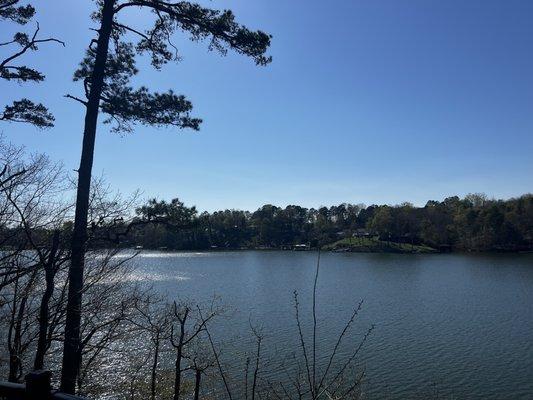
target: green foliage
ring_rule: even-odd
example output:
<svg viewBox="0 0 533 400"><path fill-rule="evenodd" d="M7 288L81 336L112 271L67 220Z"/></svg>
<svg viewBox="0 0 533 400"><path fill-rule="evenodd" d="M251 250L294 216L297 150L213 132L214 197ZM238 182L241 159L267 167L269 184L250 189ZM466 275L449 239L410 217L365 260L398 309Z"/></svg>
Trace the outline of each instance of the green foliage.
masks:
<svg viewBox="0 0 533 400"><path fill-rule="evenodd" d="M232 12L209 9L186 1L173 3L156 0L115 1L111 46L107 57L102 92L100 99L100 110L106 114L105 123L113 123L112 131L124 133L132 132L136 124L152 126L170 126L198 130L202 120L191 116L193 105L182 95L176 95L172 90L165 93L152 93L144 86L136 89L131 86L131 80L138 72L136 65L136 56L147 54L151 59L152 66L160 70L167 62L180 60L177 51L171 40L171 36L178 31L187 33L193 41L209 40L209 49L225 54L230 49L250 57L259 65L266 65L271 61L271 57L264 55L270 43L270 36L260 31L251 31L235 22L235 18ZM154 21L150 28L142 31L119 21L120 11L130 7L144 8L152 12ZM98 51L91 45L74 76L74 81L83 81L87 100L91 91L91 77ZM99 22L104 1L98 1L99 10L92 18ZM136 38L135 42L130 41L131 37ZM83 103L80 99L70 96Z"/></svg>
<svg viewBox="0 0 533 400"><path fill-rule="evenodd" d="M45 106L41 104L36 104L29 100L24 98L18 101L14 101L11 105L5 106L4 110L0 115L0 120L3 120L15 122L25 122L41 128L52 127L55 119Z"/></svg>
<svg viewBox="0 0 533 400"><path fill-rule="evenodd" d="M298 244L322 245L332 249L349 248L353 251L430 252L435 250L486 251L504 250L512 251L533 249L533 195L526 195L510 200L489 200L479 195L470 195L461 200L457 197L450 197L441 202L431 200L423 207L418 208L408 203L395 206L369 206L346 204L316 209L309 209L292 205L282 208L271 205L265 205L254 212L229 210L198 214L194 207L189 208L177 200L173 200L170 204L153 200L138 211L138 218L153 221L179 221L164 227L154 223L151 227L139 225L130 238L133 243L154 248L163 246L173 249L241 248L259 247L276 248Z"/></svg>
<svg viewBox="0 0 533 400"><path fill-rule="evenodd" d="M38 71L34 69L24 66L20 66L11 68L5 67L0 69L0 78L9 81L15 81L19 83L32 82L39 82L44 80L44 75Z"/></svg>
<svg viewBox="0 0 533 400"><path fill-rule="evenodd" d="M21 65L20 60L27 52L34 52L39 49L38 45L44 43L51 42L64 43L54 38L38 39L39 24L31 36L24 32L16 32L11 41L0 43L1 52L0 57L0 79L21 83L32 82L41 82L46 77L39 71L26 65ZM1 121L19 122L28 123L40 128L53 127L54 117L43 104L34 102L25 98L6 106L0 116ZM31 4L19 5L20 0L0 0L0 20L7 20L22 25L28 23L35 14L35 9Z"/></svg>
<svg viewBox="0 0 533 400"><path fill-rule="evenodd" d="M177 226L181 226L190 224L190 222L197 214L195 207L189 208L184 205L179 199L175 198L168 203L164 200L160 201L156 199L149 200L147 204L137 209L136 212L143 220L153 222L160 222Z"/></svg>
<svg viewBox="0 0 533 400"><path fill-rule="evenodd" d="M236 22L235 17L231 10L220 11L207 8L185 1L170 3L157 0L138 0L128 2L134 6L143 6L151 8L158 17L157 23L150 29L146 31L136 47L139 52L149 52L152 56L152 64L158 68L163 64L171 60L173 54L169 49L168 36L177 31L189 32L192 41L209 40L209 48L225 55L229 48L239 53L253 58L258 65L265 65L271 62L271 57L264 55L270 44L271 36L261 31L251 31Z"/></svg>
<svg viewBox="0 0 533 400"><path fill-rule="evenodd" d="M0 0L0 18L9 20L22 25L27 23L35 14L35 10L33 6L29 4L22 6L17 6L20 0Z"/></svg>
<svg viewBox="0 0 533 400"><path fill-rule="evenodd" d="M390 253L434 253L437 251L433 248L425 245L416 244L400 243L380 240L376 237L360 237L354 238L352 237L339 240L339 241L324 246L325 250L341 251L346 250L352 252L367 252Z"/></svg>

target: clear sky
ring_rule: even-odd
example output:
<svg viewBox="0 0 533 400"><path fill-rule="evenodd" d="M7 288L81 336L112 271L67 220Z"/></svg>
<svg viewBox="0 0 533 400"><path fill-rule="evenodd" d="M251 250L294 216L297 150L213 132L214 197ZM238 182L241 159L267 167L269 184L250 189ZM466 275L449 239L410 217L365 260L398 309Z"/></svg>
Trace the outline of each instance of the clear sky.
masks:
<svg viewBox="0 0 533 400"><path fill-rule="evenodd" d="M481 191L492 197L505 198L533 191L533 1L525 0L305 0L216 0L205 3L216 8L232 8L240 22L274 35L270 53L274 60L268 67L256 67L251 60L231 53L224 57L208 52L205 44L191 43L184 35L175 38L184 60L157 72L143 67L137 81L159 91L171 88L188 96L195 104L195 115L205 119L200 133L139 126L134 134L123 136L110 133L105 124L98 129L94 173L105 175L112 186L128 194L139 187L147 197L178 198L203 210L231 208L254 209L263 204L316 206L342 203L398 203L406 200L422 206L429 199L440 200L450 195ZM35 0L43 36L52 35L66 41L66 48L51 44L28 59L48 75L44 84L24 86L1 83L0 105L25 95L47 104L56 115L56 127L42 132L25 125L0 125L5 137L34 151L45 152L71 170L78 167L82 139L83 109L76 103L62 97L65 93L81 94L81 86L70 79L93 33L93 22L88 18L94 3L88 0ZM10 37L13 26L0 24L0 38ZM142 15L129 15L128 22L142 26Z"/></svg>

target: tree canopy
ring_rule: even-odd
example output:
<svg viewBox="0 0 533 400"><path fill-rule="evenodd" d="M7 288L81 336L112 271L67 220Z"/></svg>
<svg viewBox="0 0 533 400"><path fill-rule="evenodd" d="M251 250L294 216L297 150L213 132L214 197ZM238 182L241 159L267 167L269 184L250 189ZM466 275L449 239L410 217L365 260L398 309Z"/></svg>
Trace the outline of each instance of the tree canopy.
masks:
<svg viewBox="0 0 533 400"><path fill-rule="evenodd" d="M100 96L100 109L107 117L104 122L113 124L112 131L124 133L132 132L135 124L154 126L171 126L198 130L202 120L191 115L193 104L183 95L175 94L173 89L163 93L151 92L145 85L135 89L131 84L131 80L139 71L136 65L136 56L148 55L154 68L159 70L168 62L181 60L178 51L171 39L176 32L184 32L194 41L209 41L209 49L224 55L230 49L252 58L257 65L267 65L272 59L264 54L269 47L271 36L261 31L252 31L236 22L234 14L229 10L220 11L207 8L188 2L169 2L153 0L143 1L114 1L110 47L106 62L103 83ZM87 101L93 83L91 78L97 55L97 42L94 38L74 76L74 80L83 82ZM143 8L150 12L154 24L144 31L120 21L120 12L129 8ZM100 21L102 17L104 1L98 1L99 9L92 17L95 21ZM86 100L72 95L67 96L87 105Z"/></svg>
<svg viewBox="0 0 533 400"><path fill-rule="evenodd" d="M29 52L38 51L41 44L49 42L64 43L54 38L39 38L40 27L38 23L32 34L21 32L15 32L11 40L0 43L1 54L0 59L0 78L9 81L20 83L32 82L37 83L45 80L45 75L40 71L23 63L22 60L24 55ZM13 101L12 105L6 105L0 113L0 121L29 123L40 128L48 128L53 126L55 118L42 103L36 103L26 98ZM0 0L0 20L7 21L20 25L27 25L35 15L36 11L32 4L21 5L21 0Z"/></svg>
<svg viewBox="0 0 533 400"><path fill-rule="evenodd" d="M152 223L137 225L129 237L129 244L141 245L147 248L167 247L171 249L248 248L267 247L276 248L299 244L324 245L356 236L373 236L382 240L400 243L421 244L443 250L494 251L503 250L512 251L533 249L533 195L527 195L507 200L492 200L481 194L471 194L462 199L456 196L446 198L442 201L428 201L424 207L416 207L409 203L394 206L384 205L341 204L337 206L314 208L308 208L292 205L283 208L268 204L255 211L226 210L198 213L195 207L187 207L177 199L168 202L152 200L137 210L137 219ZM155 216L164 219L169 215L168 208L172 209L172 215L179 215L179 224L162 224Z"/></svg>

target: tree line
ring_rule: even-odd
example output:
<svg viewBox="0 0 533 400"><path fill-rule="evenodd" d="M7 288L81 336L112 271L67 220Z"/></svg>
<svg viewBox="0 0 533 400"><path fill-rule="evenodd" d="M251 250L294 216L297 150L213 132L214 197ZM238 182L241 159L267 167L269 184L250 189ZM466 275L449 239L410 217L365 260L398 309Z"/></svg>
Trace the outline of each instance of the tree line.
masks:
<svg viewBox="0 0 533 400"><path fill-rule="evenodd" d="M533 249L533 195L527 194L506 200L489 199L485 194L470 194L462 198L455 196L446 198L442 201L429 201L422 207L416 207L409 203L392 206L388 205L369 205L344 203L337 206L313 208L290 205L284 208L268 204L254 211L247 211L230 209L212 212L199 212L195 206L187 206L177 198L170 201L151 199L141 206L134 207L137 200L129 199L119 212L111 204L118 204L117 198L101 205L99 211L100 219L90 221L91 248L102 248L118 245L122 247L141 247L147 249L186 250L247 249L291 249L298 245L304 245L308 248L318 248L338 242L350 243L353 238L370 237L377 241L430 246L437 251L529 251ZM22 227L0 226L0 232L5 239L2 244L8 247L17 245L18 235L11 232ZM70 237L72 233L72 223L69 219L61 228L64 235ZM108 195L105 185L98 183L95 187L100 196ZM48 232L42 230L33 233L47 236Z"/></svg>
<svg viewBox="0 0 533 400"><path fill-rule="evenodd" d="M255 211L227 210L200 213L195 207L188 207L178 199L168 201L152 199L137 209L135 219L139 223L130 233L127 243L153 249L162 248L181 250L203 249L286 248L300 244L318 247L344 239L363 236L398 243L423 244L442 251L524 251L533 249L533 195L529 194L506 200L489 199L485 194L470 194L462 198L455 196L446 198L442 201L429 201L422 207L416 207L409 203L392 206L386 205L341 204L337 206L312 208L290 205L284 208L266 204Z"/></svg>

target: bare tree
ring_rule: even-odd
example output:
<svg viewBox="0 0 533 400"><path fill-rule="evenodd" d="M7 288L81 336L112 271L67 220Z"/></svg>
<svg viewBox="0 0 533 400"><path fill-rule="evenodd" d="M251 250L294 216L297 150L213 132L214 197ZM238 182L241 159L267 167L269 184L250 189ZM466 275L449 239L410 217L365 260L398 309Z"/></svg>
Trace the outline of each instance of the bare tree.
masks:
<svg viewBox="0 0 533 400"><path fill-rule="evenodd" d="M4 325L0 331L6 335L8 378L16 382L30 369L53 368L57 366L57 355L64 338L63 334L66 312L67 274L70 258L68 243L70 236L69 223L71 215L72 204L63 201L69 187L61 166L40 155L26 156L23 149L0 141L0 162L5 165L4 176L10 177L0 180L0 243L3 249L0 259L0 292L2 308L1 321ZM137 254L132 252L118 258L118 248L103 250L95 248L88 254L84 303L88 311L81 320L80 374L76 385L81 389L106 358L115 350L117 343L124 340L133 327L127 323L132 313L134 300L144 295L144 291L128 279L131 272L128 262ZM135 197L125 199L111 192L101 179L93 185L90 206L90 223L101 231L118 218L128 220L126 211L133 207ZM89 242L92 246L100 242L91 235Z"/></svg>
<svg viewBox="0 0 533 400"><path fill-rule="evenodd" d="M180 399L181 391L182 373L184 370L182 363L184 357L188 357L185 353L186 347L199 338L201 334L206 332L207 325L211 320L222 312L220 308L215 305L215 298L208 311L202 314L199 308L195 309L187 303L181 304L173 302L173 310L170 341L176 352L175 367L174 392L173 398L176 400ZM207 368L198 367L197 370L201 375ZM196 376L199 380L202 377ZM173 328L177 324L177 329Z"/></svg>
<svg viewBox="0 0 533 400"><path fill-rule="evenodd" d="M34 340L35 335L33 327L26 315L31 313L32 307L31 303L33 299L30 294L35 284L35 279L37 275L36 268L25 280L17 280L13 288L10 306L11 310L8 326L7 344L9 353L9 369L8 380L12 382L18 382L23 375L23 358L28 348Z"/></svg>
<svg viewBox="0 0 533 400"><path fill-rule="evenodd" d="M206 373L206 371L214 366L214 361L212 356L209 352L203 345L204 344L197 344L189 357L190 363L190 368L194 375L194 389L193 396L194 400L199 400L200 395L202 378Z"/></svg>
<svg viewBox="0 0 533 400"><path fill-rule="evenodd" d="M0 293L4 286L9 284L21 274L29 273L32 269L37 268L45 264L48 256L49 232L59 226L64 220L68 207L64 206L58 195L63 189L62 183L64 176L61 164L53 163L44 155L34 155L27 157L24 152L24 148L8 144L0 137L0 163L4 165L4 174L5 178L0 180L0 223L3 228L0 244L7 249L0 260ZM30 248L35 252L23 254L27 261L23 267L15 270L9 268L8 259L21 256L21 252Z"/></svg>
<svg viewBox="0 0 533 400"><path fill-rule="evenodd" d="M134 305L136 312L130 322L137 327L140 331L148 334L151 346L152 361L150 369L150 398L153 400L156 398L157 389L158 371L161 353L166 343L170 339L171 329L169 306L163 300L156 296L148 296L136 300Z"/></svg>
<svg viewBox="0 0 533 400"><path fill-rule="evenodd" d="M295 317L303 364L303 370L298 360L298 369L296 374L286 370L286 376L291 383L297 399L341 399L356 398L365 372L357 373L354 364L359 353L375 326L372 326L368 329L361 340L351 351L348 356L338 361L340 347L353 326L356 318L362 308L363 303L362 299L354 309L350 317L339 334L335 344L328 358L327 364L322 370L318 368L316 360L318 335L317 326L317 285L320 268L320 251L319 251L316 265L312 297L312 317L311 354L309 354L308 344L305 338L300 313L300 305L298 293L294 290L294 301ZM274 385L270 384L270 388L276 396L289 395L289 390L280 382L281 393ZM301 381L306 382L303 386Z"/></svg>
<svg viewBox="0 0 533 400"><path fill-rule="evenodd" d="M264 337L262 330L250 323L252 335L255 340L255 350L253 354L246 357L244 369L244 378L242 384L243 399L265 398L309 400L344 400L360 398L361 384L365 375L364 370L359 371L356 364L357 357L375 327L371 326L348 352L344 348L341 357L341 346L349 337L357 317L362 308L363 301L359 302L353 310L348 320L339 334L334 345L327 358L318 355L325 352L318 344L322 342L319 337L319 331L317 323L318 307L317 295L320 266L320 253L317 260L312 293L311 318L312 323L311 332L311 340L306 339L304 326L302 322L301 307L298 293L294 291L294 304L296 328L296 334L299 344L299 354L293 353L284 357L278 369L281 373L279 380L274 382L267 377L266 368L262 366L261 362ZM227 398L232 399L235 390L221 359L220 352L208 328L206 326L206 337L211 349L214 360L213 364L217 367L219 377L222 381ZM324 365L318 363L318 358L328 360Z"/></svg>
<svg viewBox="0 0 533 400"><path fill-rule="evenodd" d="M255 400L256 395L260 364L261 354L261 349L262 343L264 336L260 329L254 326L250 322L250 328L256 340L256 346L255 363L252 381L251 396L251 400ZM247 381L246 384L247 386Z"/></svg>
<svg viewBox="0 0 533 400"><path fill-rule="evenodd" d="M49 308L55 287L55 278L58 271L61 266L67 259L60 256L60 231L56 229L53 233L51 247L44 265L45 277L45 289L41 299L38 318L39 328L39 333L34 362L34 370L42 370L44 367L44 360L46 353L50 346L50 341L48 340L49 322L50 315Z"/></svg>
<svg viewBox="0 0 533 400"><path fill-rule="evenodd" d="M24 355L37 337L39 342L36 361L37 367L42 366L40 362L46 349L47 312L53 286L50 276L58 264L64 261L59 253L58 234L52 233L57 231L64 220L67 208L58 199L58 194L62 189L61 183L63 175L61 166L50 162L48 158L42 155L26 157L23 148L10 145L0 140L0 161L5 165L4 174L10 177L0 180L0 222L3 232L1 241L3 246L9 246L0 261L0 272L2 279L0 286L0 293L12 312L8 324L8 335L7 342L10 355L10 368L9 379L16 381L22 375ZM41 280L43 271L47 271L46 288L39 303L36 294L42 289ZM35 329L34 319L37 315L39 329ZM53 243L50 249L50 239Z"/></svg>

